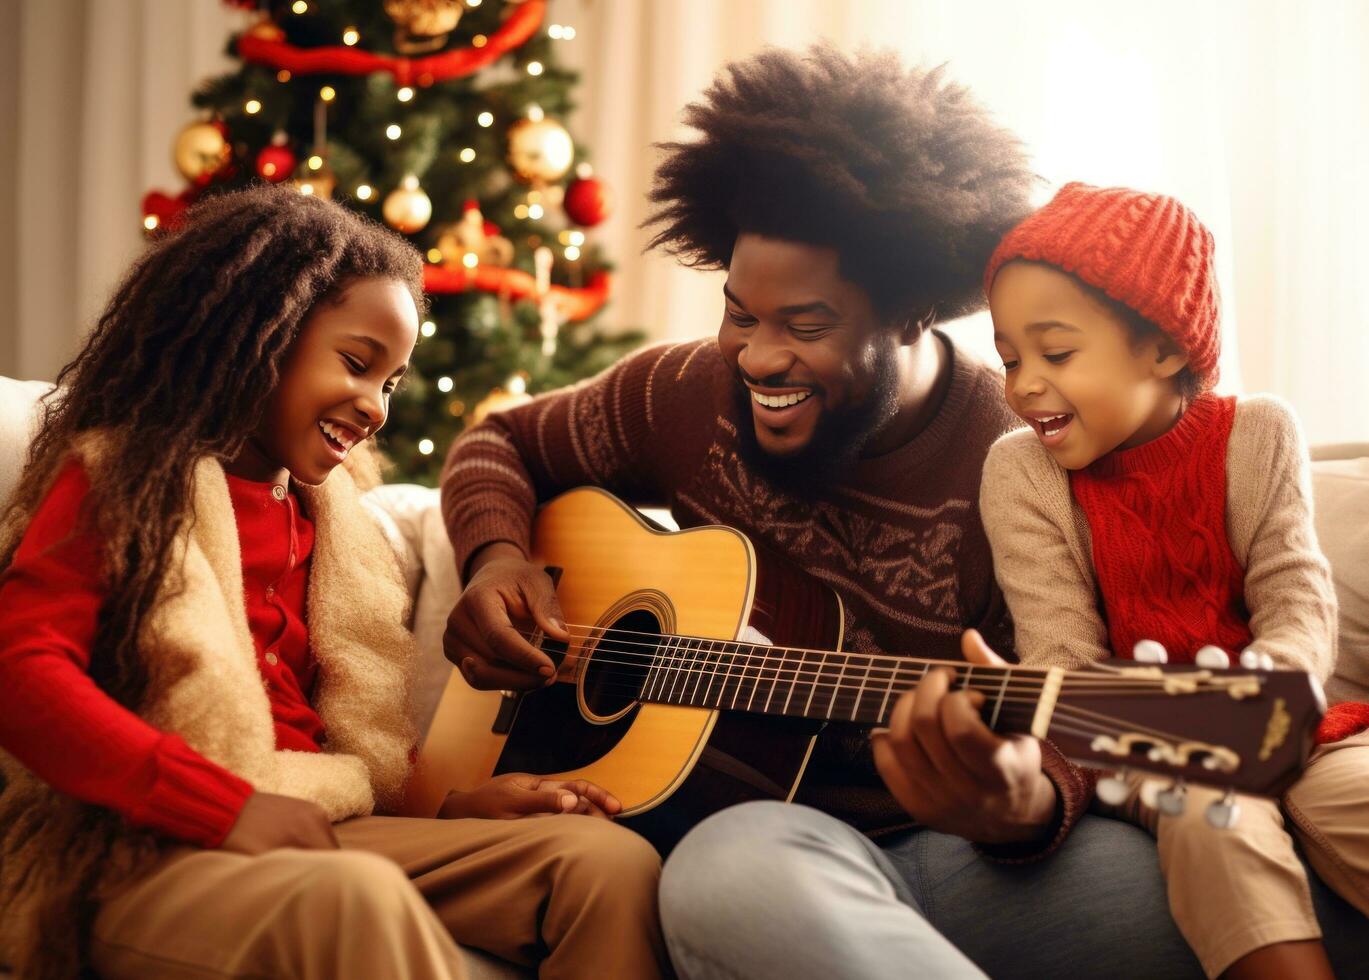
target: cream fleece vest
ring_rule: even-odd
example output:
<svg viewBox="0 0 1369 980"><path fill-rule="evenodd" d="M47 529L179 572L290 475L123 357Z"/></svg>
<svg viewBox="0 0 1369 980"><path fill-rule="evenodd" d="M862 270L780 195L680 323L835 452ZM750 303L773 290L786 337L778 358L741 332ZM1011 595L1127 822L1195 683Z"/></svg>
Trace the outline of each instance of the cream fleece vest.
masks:
<svg viewBox="0 0 1369 980"><path fill-rule="evenodd" d="M321 667L312 703L324 722L327 739L322 753L277 750L268 696L259 671L245 607L238 533L224 471L217 461L202 458L194 469L189 519L174 544L169 576L140 632L140 647L149 669L149 685L141 716L159 729L179 734L195 750L264 791L314 801L335 821L394 807L401 797L416 736L408 720L407 701L416 648L406 625L409 599L391 545L363 509L351 469L367 465L359 453L356 467L338 467L320 487L296 486L316 531L306 600L311 647ZM99 895L73 894L72 885L94 869L101 894L150 860L148 835L127 832L94 840L79 832L83 804L56 792L6 754L0 753L6 784L0 802L0 948L20 976L61 976L76 967L65 947ZM105 442L93 434L79 441L73 452L91 472L102 466ZM66 909L71 913L63 935L41 936Z"/></svg>

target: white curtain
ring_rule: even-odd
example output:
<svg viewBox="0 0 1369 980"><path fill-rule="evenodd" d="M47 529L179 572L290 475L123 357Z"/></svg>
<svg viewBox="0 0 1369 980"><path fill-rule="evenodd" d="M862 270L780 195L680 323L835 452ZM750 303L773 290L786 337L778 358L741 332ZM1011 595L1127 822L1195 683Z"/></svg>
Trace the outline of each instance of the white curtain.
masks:
<svg viewBox="0 0 1369 980"><path fill-rule="evenodd" d="M1215 233L1224 309L1223 390L1275 392L1294 403L1313 442L1369 439L1369 256L1369 3L1359 0L1152 0L1144 5L1126 0L846 0L580 0L564 5L579 33L569 46L585 69L587 95L577 132L595 149L597 170L618 189L618 212L600 233L624 264L613 317L624 324L641 323L665 338L697 336L715 329L721 315L720 276L679 269L663 257L635 258L647 238L640 225L654 157L648 144L683 135L678 114L723 64L767 45L802 46L825 36L845 47L895 47L909 64L942 64L1023 139L1052 188L1073 179L1172 193L1191 206ZM983 315L955 324L951 333L993 361L990 334Z"/></svg>
<svg viewBox="0 0 1369 980"><path fill-rule="evenodd" d="M769 44L799 47L825 37L845 47L892 46L910 63L941 64L1023 139L1052 186L1072 179L1123 184L1175 194L1197 211L1217 236L1225 324L1224 389L1276 392L1295 404L1313 441L1369 439L1369 292L1360 286L1369 254L1369 9L1362 0L1151 0L1037 0L1029 4L960 0L552 0L550 21L576 27L575 39L559 42L564 59L585 73L571 130L591 147L597 171L616 193L615 214L595 232L620 266L608 323L671 339L709 334L721 318L720 275L689 271L660 256L644 255L645 192L657 157L650 143L683 136L678 114L724 64ZM187 97L199 79L228 67L222 45L247 16L211 0L14 0L0 7L0 186L9 188L0 212L0 374L49 378L70 355L141 243L138 204L146 189L182 186L170 163L170 141L192 114ZM956 336L991 358L987 327L979 316L951 327Z"/></svg>

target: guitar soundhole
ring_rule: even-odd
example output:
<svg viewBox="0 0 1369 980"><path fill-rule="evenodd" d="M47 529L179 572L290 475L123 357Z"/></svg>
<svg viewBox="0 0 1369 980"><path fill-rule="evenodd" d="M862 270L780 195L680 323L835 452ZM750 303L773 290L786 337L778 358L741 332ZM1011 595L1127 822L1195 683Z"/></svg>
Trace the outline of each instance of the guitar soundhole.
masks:
<svg viewBox="0 0 1369 980"><path fill-rule="evenodd" d="M661 636L660 622L655 614L645 610L634 610L613 622L596 644L582 679L583 699L591 714L599 718L611 718L625 710L640 697Z"/></svg>

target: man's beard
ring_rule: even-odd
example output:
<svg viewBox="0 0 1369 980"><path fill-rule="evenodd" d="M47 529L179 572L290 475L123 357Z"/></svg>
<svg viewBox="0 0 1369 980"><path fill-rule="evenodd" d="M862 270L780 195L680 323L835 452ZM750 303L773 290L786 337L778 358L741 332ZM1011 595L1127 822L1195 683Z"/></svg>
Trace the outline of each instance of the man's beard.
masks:
<svg viewBox="0 0 1369 980"><path fill-rule="evenodd" d="M870 441L898 413L897 360L893 349L879 354L870 391L859 403L836 410L823 411L808 443L796 453L781 455L769 453L760 446L756 436L751 390L737 377L734 394L738 417L739 452L744 462L778 488L801 497L818 497L849 474ZM770 387L789 387L779 382Z"/></svg>

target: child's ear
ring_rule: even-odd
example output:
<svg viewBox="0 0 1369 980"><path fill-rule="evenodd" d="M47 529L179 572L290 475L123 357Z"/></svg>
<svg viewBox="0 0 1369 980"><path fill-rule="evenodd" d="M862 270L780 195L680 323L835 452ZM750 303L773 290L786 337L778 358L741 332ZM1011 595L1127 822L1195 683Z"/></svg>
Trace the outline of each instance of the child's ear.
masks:
<svg viewBox="0 0 1369 980"><path fill-rule="evenodd" d="M1152 374L1158 379L1166 379L1174 377L1189 364L1189 355L1184 351L1168 336L1163 336L1153 343L1154 357L1152 363Z"/></svg>

